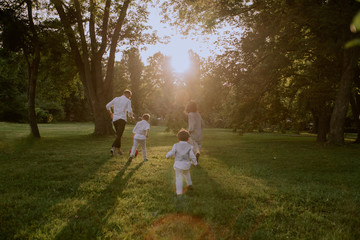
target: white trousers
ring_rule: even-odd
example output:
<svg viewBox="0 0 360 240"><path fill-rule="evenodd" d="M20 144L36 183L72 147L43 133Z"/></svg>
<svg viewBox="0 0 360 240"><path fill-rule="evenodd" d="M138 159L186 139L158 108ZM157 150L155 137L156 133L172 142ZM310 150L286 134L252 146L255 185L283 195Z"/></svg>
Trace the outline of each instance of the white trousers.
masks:
<svg viewBox="0 0 360 240"><path fill-rule="evenodd" d="M131 151L130 156L134 157L135 156L135 152L139 144L142 146L142 150L143 158L146 159L147 159L146 144L146 139L134 139L133 144Z"/></svg>
<svg viewBox="0 0 360 240"><path fill-rule="evenodd" d="M176 177L176 191L177 195L179 195L183 193L183 178L184 178L187 185L187 186L192 185L192 183L190 173L190 169L188 170L184 170L176 168L174 168Z"/></svg>

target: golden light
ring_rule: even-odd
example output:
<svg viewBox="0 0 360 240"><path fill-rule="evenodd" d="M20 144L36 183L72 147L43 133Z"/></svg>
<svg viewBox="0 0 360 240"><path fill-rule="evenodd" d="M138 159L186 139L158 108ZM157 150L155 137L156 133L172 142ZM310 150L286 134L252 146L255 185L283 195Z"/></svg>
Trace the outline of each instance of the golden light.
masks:
<svg viewBox="0 0 360 240"><path fill-rule="evenodd" d="M194 46L194 42L190 40L186 39L184 39L178 36L174 36L170 43L164 47L164 51L167 56L171 57L171 64L174 71L180 73L184 72L189 69L190 66L190 62L189 51Z"/></svg>

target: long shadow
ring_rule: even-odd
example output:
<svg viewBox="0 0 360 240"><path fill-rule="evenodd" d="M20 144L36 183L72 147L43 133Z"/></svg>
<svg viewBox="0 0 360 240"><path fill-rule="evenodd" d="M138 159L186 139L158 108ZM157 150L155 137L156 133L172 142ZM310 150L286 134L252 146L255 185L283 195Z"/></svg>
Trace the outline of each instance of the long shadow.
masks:
<svg viewBox="0 0 360 240"><path fill-rule="evenodd" d="M196 188L194 192L187 193L191 196L195 194L211 196L206 203L207 207L202 206L201 209L206 209L205 215L211 214L210 215L213 221L223 226L223 234L227 235L231 235L234 233L241 239L249 239L251 235L259 229L263 221L263 214L259 210L249 199L248 193L239 191L235 189L231 185L223 186L218 180L211 177L208 169L201 167L197 167L193 173L193 182ZM201 185L197 181L197 176L207 180L205 184L209 187L203 189ZM211 191L214 193L206 193L206 191ZM196 206L195 202L194 206Z"/></svg>
<svg viewBox="0 0 360 240"><path fill-rule="evenodd" d="M165 214L165 216L173 216L176 220L176 216L183 214L194 217L194 219L203 219L202 221L211 223L206 225L209 227L209 231L205 230L206 236L212 236L215 232L210 226L221 226L222 231L216 230L217 234L213 238L209 237L203 239L215 239L225 237L236 237L236 239L248 239L263 225L264 215L258 208L249 198L247 191L242 192L230 185L223 185L220 180L211 176L210 171L205 167L196 167L191 170L191 174L194 190L188 190L182 197L174 198L174 212ZM148 228L149 233L156 227L158 223L164 217L161 213L161 218L156 220L154 224ZM163 224L168 226L171 230L172 225L171 221ZM205 202L203 196L207 196ZM155 200L158 197L154 196ZM165 227L162 229L169 229Z"/></svg>
<svg viewBox="0 0 360 240"><path fill-rule="evenodd" d="M126 170L130 167L130 162L128 161L109 185L100 193L79 209L74 216L69 219L67 225L56 235L55 239L95 239L98 235L103 226L105 226L114 208L117 206L118 198L126 187L128 182L133 175L143 164L143 162L138 164L128 172L126 176L125 175Z"/></svg>
<svg viewBox="0 0 360 240"><path fill-rule="evenodd" d="M0 201L0 222L5 223L0 225L0 238L11 239L18 233L19 229L27 228L30 229L29 224L33 228L45 220L47 214L52 207L66 199L74 196L81 184L89 180L99 168L112 158L105 153L97 158L93 157L90 163L86 161L89 154L81 149L78 149L73 153L77 156L68 153L65 157L62 153L66 153L62 150L58 153L59 144L64 149L75 142L80 141L90 146L94 143L92 139L87 136L66 136L39 140L29 137L16 140L11 144L15 151L11 150L0 153L1 160L0 179L4 187L0 192L6 193L9 197L4 201ZM33 234L32 230L24 234ZM75 149L72 145L69 149Z"/></svg>

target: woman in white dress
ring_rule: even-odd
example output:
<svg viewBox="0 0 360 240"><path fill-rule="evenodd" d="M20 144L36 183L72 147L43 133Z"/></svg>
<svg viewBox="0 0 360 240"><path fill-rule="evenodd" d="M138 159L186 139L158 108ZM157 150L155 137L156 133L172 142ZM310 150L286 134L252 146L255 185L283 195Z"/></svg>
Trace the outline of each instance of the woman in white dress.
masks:
<svg viewBox="0 0 360 240"><path fill-rule="evenodd" d="M198 113L198 108L196 102L192 101L190 101L187 105L185 111L187 113L188 117L188 130L190 134L190 138L189 142L193 147L193 151L198 161L199 159L201 147L202 135L202 130L204 126L204 122L199 112Z"/></svg>

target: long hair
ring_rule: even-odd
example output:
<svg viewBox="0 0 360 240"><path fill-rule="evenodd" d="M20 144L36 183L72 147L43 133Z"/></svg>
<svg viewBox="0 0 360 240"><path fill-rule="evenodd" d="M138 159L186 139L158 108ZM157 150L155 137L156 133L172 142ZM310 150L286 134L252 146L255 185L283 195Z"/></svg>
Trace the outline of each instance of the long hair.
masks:
<svg viewBox="0 0 360 240"><path fill-rule="evenodd" d="M187 105L185 111L187 113L194 112L194 113L198 111L197 103L193 101L190 101Z"/></svg>

